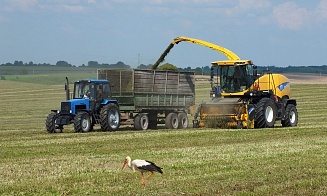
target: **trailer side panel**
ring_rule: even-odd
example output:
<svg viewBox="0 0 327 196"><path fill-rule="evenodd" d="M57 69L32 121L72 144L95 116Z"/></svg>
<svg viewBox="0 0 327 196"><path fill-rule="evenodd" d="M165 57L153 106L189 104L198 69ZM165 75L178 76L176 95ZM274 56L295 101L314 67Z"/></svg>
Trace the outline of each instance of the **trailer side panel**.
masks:
<svg viewBox="0 0 327 196"><path fill-rule="evenodd" d="M169 71L147 70L134 69L132 70L123 70L103 69L98 71L98 79L107 79L113 85L112 90L112 97L118 100L122 110L144 110L142 111L151 110L185 110L187 111L190 106L194 105L195 93L195 76L193 72L177 72Z"/></svg>

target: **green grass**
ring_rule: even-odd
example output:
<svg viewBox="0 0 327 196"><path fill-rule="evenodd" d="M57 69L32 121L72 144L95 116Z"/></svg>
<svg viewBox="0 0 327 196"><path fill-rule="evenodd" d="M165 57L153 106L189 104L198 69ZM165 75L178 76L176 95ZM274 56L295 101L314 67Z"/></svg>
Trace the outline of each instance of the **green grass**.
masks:
<svg viewBox="0 0 327 196"><path fill-rule="evenodd" d="M100 132L97 125L94 132L84 134L74 133L72 127L68 126L62 134L47 134L45 128L45 119L51 109L58 109L61 101L65 98L63 84L47 85L40 78L38 84L6 80L0 80L3 92L0 96L0 149L0 195L327 195L327 161L325 157L327 146L327 118L325 114L327 107L326 97L327 93L326 85L292 85L292 96L298 100L299 126L294 128L283 128L279 125L273 129L252 129L247 130L223 129L205 129L169 130L164 129L141 131L134 131L130 126L116 132ZM128 155L135 158L151 160L163 168L163 176L157 173L150 179L144 188L141 184L141 175L128 169L121 170L124 159ZM209 94L209 84L198 84L196 94L196 102L207 101Z"/></svg>
<svg viewBox="0 0 327 196"><path fill-rule="evenodd" d="M69 81L72 83L76 81L76 80L85 79L92 79L96 78L96 72L85 73L81 72L77 74L75 73L71 73L67 72L69 73L44 74L26 75L9 75L5 76L5 79L11 81L29 83L41 84L48 85L56 85L61 84L63 85L66 81L65 77L68 77Z"/></svg>

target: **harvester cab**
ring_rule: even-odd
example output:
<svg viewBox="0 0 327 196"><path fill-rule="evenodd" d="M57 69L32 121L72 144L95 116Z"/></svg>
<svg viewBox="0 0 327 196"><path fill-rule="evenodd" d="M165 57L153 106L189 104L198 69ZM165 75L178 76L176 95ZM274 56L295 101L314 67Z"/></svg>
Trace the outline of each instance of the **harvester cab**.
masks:
<svg viewBox="0 0 327 196"><path fill-rule="evenodd" d="M119 128L120 122L119 106L117 100L111 100L111 86L108 80L90 79L92 80L80 80L75 82L71 100L70 97L68 79L65 86L66 94L66 101L61 102L61 110L51 110L52 112L48 116L46 120L46 128L49 133L62 132L64 125L74 124L74 128L75 132L87 132L92 131L95 124L100 124L103 131L113 131Z"/></svg>
<svg viewBox="0 0 327 196"><path fill-rule="evenodd" d="M296 126L298 121L298 115L296 107L296 100L290 98L290 84L288 78L280 74L269 73L257 75L257 67L253 64L251 60L226 60L220 61L212 62L210 83L211 87L210 95L212 99L208 102L200 104L193 122L193 127L203 127L236 128L259 128L274 127L276 120L281 120L282 126Z"/></svg>
<svg viewBox="0 0 327 196"><path fill-rule="evenodd" d="M250 88L254 81L257 77L257 67L249 60L237 60L239 61L232 60L227 61L218 61L212 63L211 72L211 76L210 81L212 89L210 96L213 97L217 97L226 96L229 94L234 96Z"/></svg>

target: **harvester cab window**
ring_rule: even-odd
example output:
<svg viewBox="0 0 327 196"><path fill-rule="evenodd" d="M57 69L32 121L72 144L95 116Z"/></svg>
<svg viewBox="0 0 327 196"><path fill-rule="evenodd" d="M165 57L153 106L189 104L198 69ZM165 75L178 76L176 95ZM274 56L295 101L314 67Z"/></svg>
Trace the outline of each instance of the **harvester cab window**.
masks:
<svg viewBox="0 0 327 196"><path fill-rule="evenodd" d="M227 93L235 92L234 91L233 83L234 67L232 66L221 66L221 78L220 76L222 92Z"/></svg>
<svg viewBox="0 0 327 196"><path fill-rule="evenodd" d="M237 65L235 66L221 66L221 79L222 91L226 93L230 93L241 92L245 91L249 86L251 83L251 81L252 67L247 65Z"/></svg>

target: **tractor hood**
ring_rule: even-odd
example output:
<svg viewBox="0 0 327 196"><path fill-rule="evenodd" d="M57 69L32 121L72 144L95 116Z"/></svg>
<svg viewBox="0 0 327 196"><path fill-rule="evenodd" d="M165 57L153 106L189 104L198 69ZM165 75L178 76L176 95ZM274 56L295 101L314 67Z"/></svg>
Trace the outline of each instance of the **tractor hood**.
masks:
<svg viewBox="0 0 327 196"><path fill-rule="evenodd" d="M87 98L83 99L75 99L67 100L61 103L61 112L68 113L76 114L76 108L81 109L90 110L90 103L89 105L90 100Z"/></svg>

